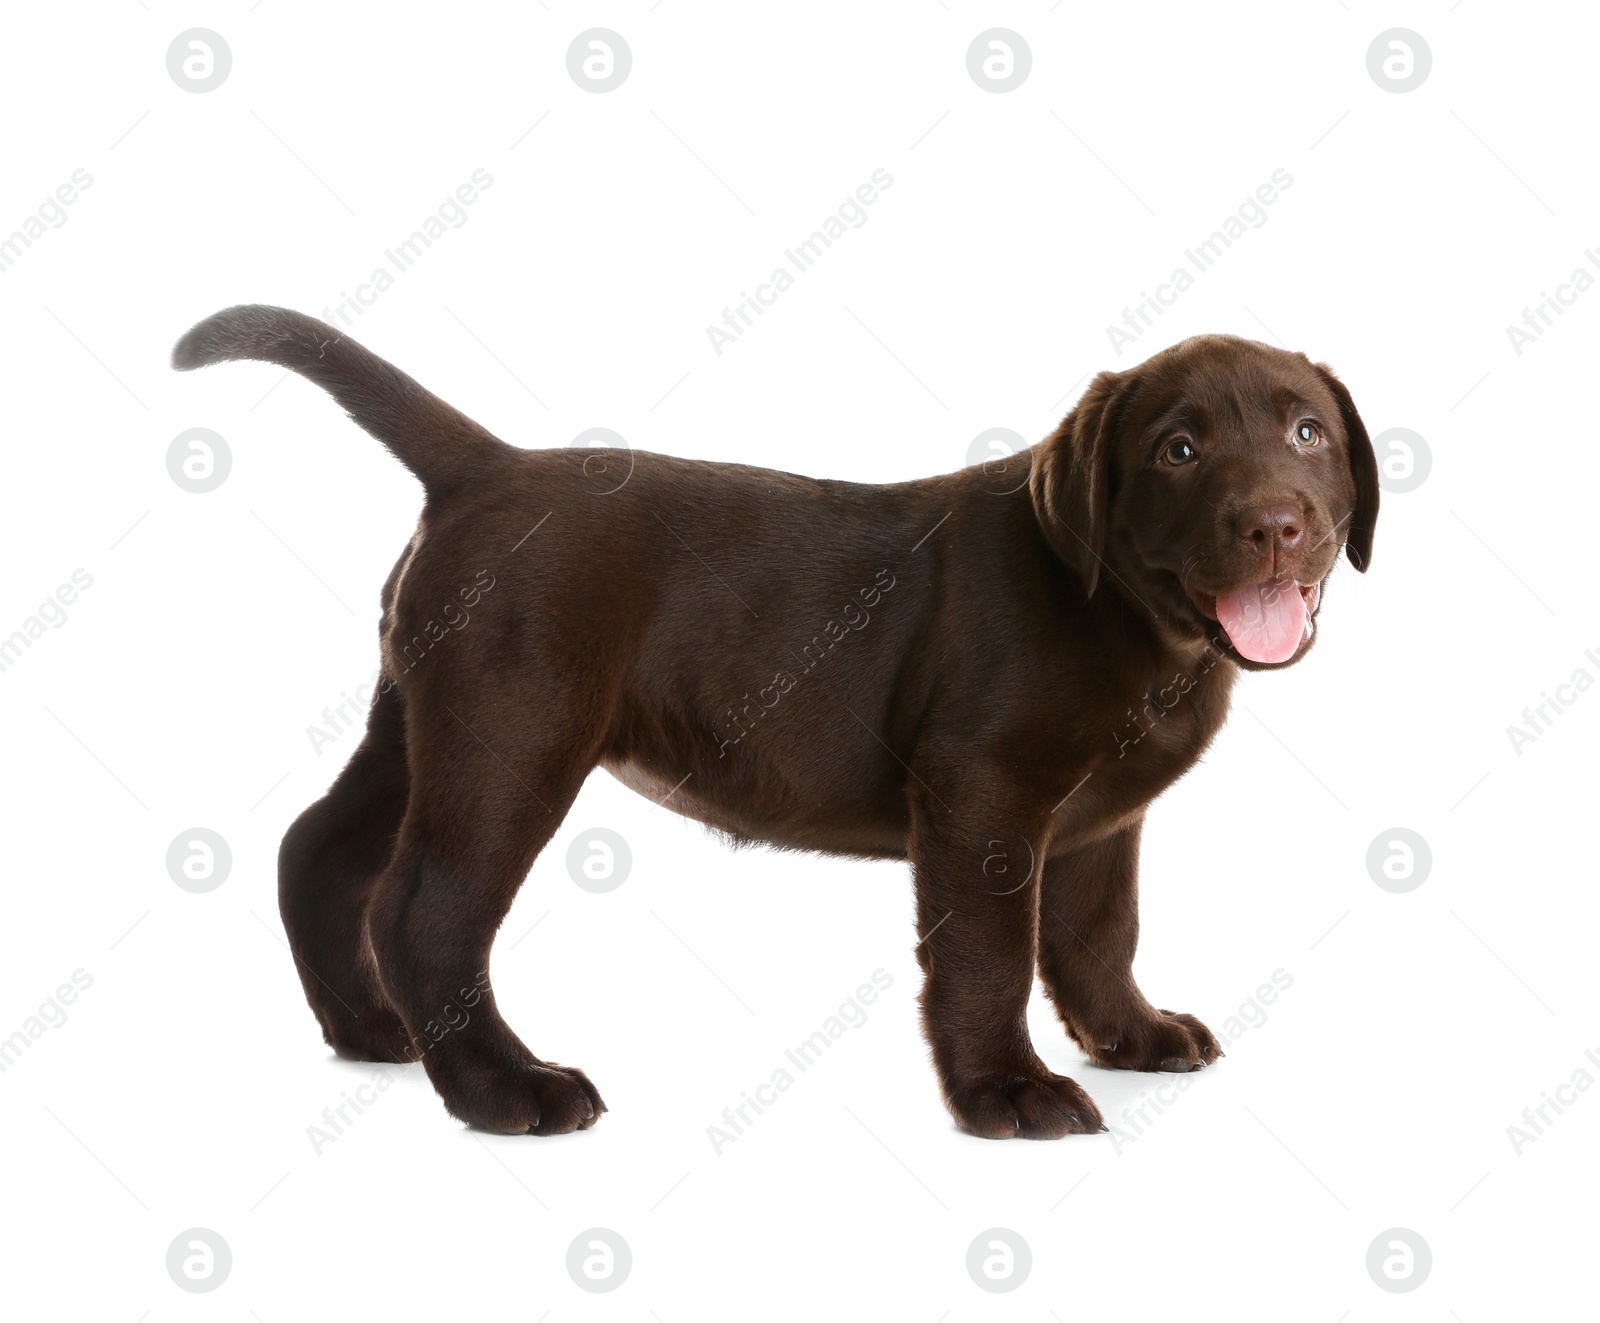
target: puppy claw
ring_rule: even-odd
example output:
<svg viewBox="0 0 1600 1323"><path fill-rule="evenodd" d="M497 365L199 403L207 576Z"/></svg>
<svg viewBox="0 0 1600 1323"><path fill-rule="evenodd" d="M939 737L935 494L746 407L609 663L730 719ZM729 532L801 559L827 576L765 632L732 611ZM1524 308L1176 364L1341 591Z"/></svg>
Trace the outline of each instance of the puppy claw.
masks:
<svg viewBox="0 0 1600 1323"><path fill-rule="evenodd" d="M1223 1055L1221 1047L1209 1029L1193 1015L1152 1009L1146 1011L1142 1021L1124 1024L1113 1048L1089 1048L1090 1058L1103 1067L1151 1072L1190 1073L1211 1064Z"/></svg>
<svg viewBox="0 0 1600 1323"><path fill-rule="evenodd" d="M434 1077L449 1110L461 1120L496 1133L544 1136L564 1134L592 1127L604 1105L591 1082L577 1069L518 1061L489 1068L479 1065L460 1076Z"/></svg>
<svg viewBox="0 0 1600 1323"><path fill-rule="evenodd" d="M953 1089L948 1093L950 1109L960 1127L980 1137L996 1139L1014 1138L1053 1139L1068 1135L1097 1133L1104 1124L1098 1108L1076 1082L1041 1070L1037 1073L1013 1075L998 1081Z"/></svg>

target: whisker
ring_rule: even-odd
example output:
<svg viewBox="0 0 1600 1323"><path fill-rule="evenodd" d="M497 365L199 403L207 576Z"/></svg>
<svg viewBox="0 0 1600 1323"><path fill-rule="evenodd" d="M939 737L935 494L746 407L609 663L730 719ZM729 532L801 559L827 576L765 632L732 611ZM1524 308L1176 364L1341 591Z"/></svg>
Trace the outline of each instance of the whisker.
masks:
<svg viewBox="0 0 1600 1323"><path fill-rule="evenodd" d="M1193 550L1182 560L1178 576L1182 587L1187 591L1189 575L1204 561L1209 559L1209 553L1197 550Z"/></svg>

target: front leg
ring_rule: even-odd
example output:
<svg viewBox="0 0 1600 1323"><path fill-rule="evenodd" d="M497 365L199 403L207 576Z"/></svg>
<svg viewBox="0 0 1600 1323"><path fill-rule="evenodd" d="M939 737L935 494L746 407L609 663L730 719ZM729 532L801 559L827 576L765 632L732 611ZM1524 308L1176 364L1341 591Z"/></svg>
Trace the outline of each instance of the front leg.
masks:
<svg viewBox="0 0 1600 1323"><path fill-rule="evenodd" d="M1037 931L1042 822L1028 822L1038 815L986 795L969 797L955 810L930 797L915 806L912 851L918 909L918 958L926 976L921 1001L925 1029L947 1106L961 1127L983 1138L1057 1138L1070 1133L1093 1133L1104 1129L1099 1109L1077 1084L1048 1070L1033 1049L1024 1018L1032 982Z"/></svg>
<svg viewBox="0 0 1600 1323"><path fill-rule="evenodd" d="M1155 1009L1144 997L1133 980L1132 965L1138 938L1137 877L1140 821L1118 833L1048 859L1044 865L1040 904L1039 974L1070 1036L1100 1066L1148 1071L1188 1072L1213 1063L1223 1052L1209 1029L1194 1016Z"/></svg>

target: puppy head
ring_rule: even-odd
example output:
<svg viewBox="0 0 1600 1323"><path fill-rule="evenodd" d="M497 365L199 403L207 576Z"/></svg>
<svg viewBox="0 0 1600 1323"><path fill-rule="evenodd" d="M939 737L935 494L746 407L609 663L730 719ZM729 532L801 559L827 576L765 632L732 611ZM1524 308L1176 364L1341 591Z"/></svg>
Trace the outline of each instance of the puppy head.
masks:
<svg viewBox="0 0 1600 1323"><path fill-rule="evenodd" d="M1227 336L1201 336L1183 342L1126 371L1100 374L1054 434L1035 448L1030 484L1036 513L1052 546L1081 579L1087 594L1110 589L1122 593L1172 641L1199 644L1220 637L1232 659L1254 670L1291 664L1310 647L1325 584L1342 546L1358 571L1368 568L1378 505L1377 467L1368 435L1346 388L1322 365L1260 343Z"/></svg>

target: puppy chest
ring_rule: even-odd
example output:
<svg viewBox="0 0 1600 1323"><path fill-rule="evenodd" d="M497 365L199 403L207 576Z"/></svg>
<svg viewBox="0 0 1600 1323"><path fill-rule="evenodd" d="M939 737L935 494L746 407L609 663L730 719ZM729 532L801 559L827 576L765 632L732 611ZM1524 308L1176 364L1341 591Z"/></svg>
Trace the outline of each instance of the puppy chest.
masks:
<svg viewBox="0 0 1600 1323"><path fill-rule="evenodd" d="M1176 668L1152 681L1141 693L1131 694L1114 720L1106 752L1113 767L1122 765L1150 776L1174 778L1189 768L1212 740L1225 719L1227 704L1226 686L1217 683L1217 677Z"/></svg>

